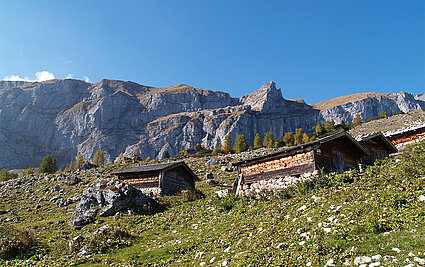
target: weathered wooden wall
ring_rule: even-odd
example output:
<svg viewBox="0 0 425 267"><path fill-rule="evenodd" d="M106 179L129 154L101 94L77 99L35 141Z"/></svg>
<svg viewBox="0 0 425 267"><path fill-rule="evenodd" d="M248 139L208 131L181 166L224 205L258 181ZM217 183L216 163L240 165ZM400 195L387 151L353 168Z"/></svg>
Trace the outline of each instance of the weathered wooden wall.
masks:
<svg viewBox="0 0 425 267"><path fill-rule="evenodd" d="M342 172L351 169L359 169L358 164L360 160L361 155L358 148L351 142L345 141L340 139L336 139L325 143L321 145L320 149L320 153L318 152L315 153L316 165L320 168L324 168L325 171L332 172L330 171ZM340 170L337 165L335 166L338 160L335 156L339 153L342 157L343 165Z"/></svg>
<svg viewBox="0 0 425 267"><path fill-rule="evenodd" d="M401 134L393 137L388 138L393 145L400 151L404 150L407 146L414 145L420 143L420 142L425 141L425 132L419 131L418 132Z"/></svg>
<svg viewBox="0 0 425 267"><path fill-rule="evenodd" d="M130 184L131 185L145 194L148 194L153 193L154 195L158 195L162 192L161 191L159 187L159 172L151 172L147 173L135 173L123 174L119 175L119 179L124 183Z"/></svg>
<svg viewBox="0 0 425 267"><path fill-rule="evenodd" d="M171 195L176 193L182 190L194 190L195 186L194 182L192 178L186 175L186 173L181 171L182 170L176 169L178 170L172 170L165 172L162 183L161 187L163 191L166 195Z"/></svg>
<svg viewBox="0 0 425 267"><path fill-rule="evenodd" d="M378 159L383 159L389 156L389 154L387 150L379 143L373 140L368 140L360 142L363 147L367 150L369 154L368 156L364 156L364 163L368 164L372 164Z"/></svg>
<svg viewBox="0 0 425 267"><path fill-rule="evenodd" d="M282 155L282 157L273 159L269 159L261 162L253 162L249 165L241 167L241 172L243 176L244 184L249 184L257 181L262 180L274 179L287 176L294 176L306 173L315 171L314 156L314 151L309 151L291 155Z"/></svg>

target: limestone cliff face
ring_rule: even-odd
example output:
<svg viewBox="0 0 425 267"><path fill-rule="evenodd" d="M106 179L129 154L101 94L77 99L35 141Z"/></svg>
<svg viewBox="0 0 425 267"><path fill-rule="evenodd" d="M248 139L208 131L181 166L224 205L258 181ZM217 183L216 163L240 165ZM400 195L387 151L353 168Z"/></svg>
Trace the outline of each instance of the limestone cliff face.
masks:
<svg viewBox="0 0 425 267"><path fill-rule="evenodd" d="M0 155L0 168L24 168L30 166L38 166L44 156L48 154L57 159L59 168L63 168L81 152L85 159L92 158L97 149L105 150L106 162L111 162L122 152L129 156L137 152L143 157L161 158L167 149L171 155L176 154L182 146L187 148L197 144L202 144L207 147L214 147L224 142L224 138L228 133L235 141L237 134L244 134L251 145L256 133L263 135L267 132L272 132L275 137L282 137L284 133L301 127L305 130L312 131L318 120L330 120L351 122L357 112L365 119L379 115L383 110L389 114L394 110L406 112L424 107L423 95L415 96L408 93L390 94L366 94L354 95L313 105L308 105L302 101L286 100L274 82L267 83L251 94L240 98L233 98L227 93L195 88L183 84L161 88L150 87L131 82L103 80L95 84L70 79L41 82L0 82L0 144L2 148Z"/></svg>

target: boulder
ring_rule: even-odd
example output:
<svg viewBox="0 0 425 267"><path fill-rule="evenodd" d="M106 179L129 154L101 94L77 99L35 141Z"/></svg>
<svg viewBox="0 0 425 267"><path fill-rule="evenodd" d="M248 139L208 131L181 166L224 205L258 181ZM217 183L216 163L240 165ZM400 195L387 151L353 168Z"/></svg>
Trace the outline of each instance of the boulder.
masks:
<svg viewBox="0 0 425 267"><path fill-rule="evenodd" d="M81 200L77 205L74 213L76 217L76 219L69 223L76 226L89 223L93 221L93 216L86 213L93 209L100 209L99 216L110 216L115 214L118 212L127 210L134 206L141 206L149 203L153 201L152 199L132 186L112 179L107 180L100 180L90 186L85 190L83 192L81 196Z"/></svg>

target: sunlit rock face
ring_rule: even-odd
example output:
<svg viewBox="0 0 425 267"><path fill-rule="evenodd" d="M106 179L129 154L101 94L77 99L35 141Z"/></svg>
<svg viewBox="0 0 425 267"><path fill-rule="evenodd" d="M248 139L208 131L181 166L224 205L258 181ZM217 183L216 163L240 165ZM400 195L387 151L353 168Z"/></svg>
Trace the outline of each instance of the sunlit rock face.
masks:
<svg viewBox="0 0 425 267"><path fill-rule="evenodd" d="M41 82L22 82L0 81L0 144L2 148L0 155L0 168L25 168L31 166L38 166L44 156L48 154L57 160L58 168L64 168L80 152L86 160L92 158L98 148L105 151L106 162L112 162L122 152L128 156L138 153L141 157L162 158L166 150L171 156L178 153L182 146L186 148L199 144L212 148L224 142L225 136L229 134L234 142L238 134L244 134L251 146L256 133L272 132L275 138L281 137L287 132L300 128L312 132L318 120L329 120L351 122L357 112L365 119L377 116L383 111L390 115L393 110L407 112L425 107L423 94L416 96L404 92L396 94L360 94L330 100L310 106L301 100L288 100L283 98L281 89L273 82L266 83L261 88L246 96L239 98L232 98L228 93L195 88L182 84L161 88L150 87L131 82L111 80L103 80L95 84L77 80L67 79Z"/></svg>

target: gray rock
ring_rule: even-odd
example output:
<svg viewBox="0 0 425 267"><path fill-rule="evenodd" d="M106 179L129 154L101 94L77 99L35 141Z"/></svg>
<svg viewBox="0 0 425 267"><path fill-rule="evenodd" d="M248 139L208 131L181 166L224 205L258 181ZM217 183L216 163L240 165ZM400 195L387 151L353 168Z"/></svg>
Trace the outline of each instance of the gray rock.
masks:
<svg viewBox="0 0 425 267"><path fill-rule="evenodd" d="M355 265L359 265L367 263L370 263L374 260L370 257L366 256L359 256L354 259L354 263Z"/></svg>
<svg viewBox="0 0 425 267"><path fill-rule="evenodd" d="M56 204L56 206L60 208L65 207L67 207L70 203L69 201L63 198L61 198L57 200L55 204Z"/></svg>
<svg viewBox="0 0 425 267"><path fill-rule="evenodd" d="M204 178L207 180L208 179L213 179L214 177L213 173L209 173L205 174Z"/></svg>
<svg viewBox="0 0 425 267"><path fill-rule="evenodd" d="M101 180L85 189L81 196L81 201L77 204L75 212L76 219L70 222L70 225L80 226L92 222L94 215L86 213L89 211L97 208L101 208L99 215L102 216L110 216L115 214L120 211L125 211L134 206L140 206L153 201L152 199L130 185L111 180Z"/></svg>
<svg viewBox="0 0 425 267"><path fill-rule="evenodd" d="M210 166L214 165L219 164L219 161L217 159L213 158L212 158L206 162L206 165Z"/></svg>
<svg viewBox="0 0 425 267"><path fill-rule="evenodd" d="M45 154L49 154L56 159L58 168L64 168L80 152L86 160L93 157L97 149L104 150L106 163L112 162L123 150L126 156L131 156L136 152L140 153L140 157L162 158L166 150L172 156L177 154L182 146L188 148L200 144L210 148L215 147L224 142L225 135L230 135L233 141L240 134L244 134L248 143L252 144L256 133L263 135L269 131L275 136L283 136L282 128L289 132L301 127L306 131L312 131L318 121L333 120L338 123L342 120L350 124L357 113L365 120L377 116L383 111L390 115L392 110L406 112L425 108L423 93L416 96L403 92L395 94L371 94L357 100L332 107L324 108L308 105L304 102L284 99L281 91L274 82L266 83L259 89L248 95L238 98L233 98L227 93L208 90L201 90L182 84L165 88L154 88L130 82L106 80L93 84L71 79L35 82L0 81L0 127L5 134L0 136L0 144L9 144L3 147L3 154L12 156L0 158L0 165L7 169L22 168L40 163ZM65 176L59 175L53 179L66 181Z"/></svg>
<svg viewBox="0 0 425 267"><path fill-rule="evenodd" d="M59 192L61 190L60 185L55 185L54 190L54 191Z"/></svg>

